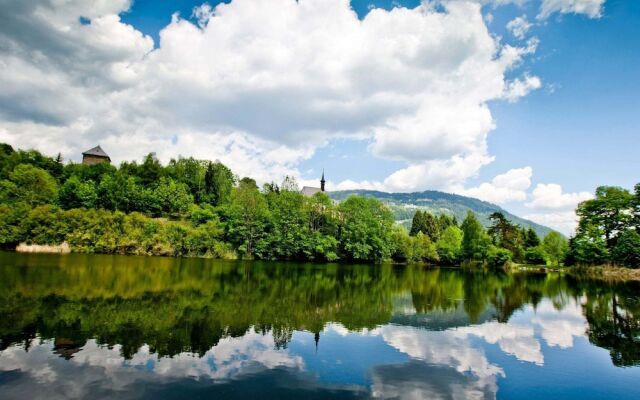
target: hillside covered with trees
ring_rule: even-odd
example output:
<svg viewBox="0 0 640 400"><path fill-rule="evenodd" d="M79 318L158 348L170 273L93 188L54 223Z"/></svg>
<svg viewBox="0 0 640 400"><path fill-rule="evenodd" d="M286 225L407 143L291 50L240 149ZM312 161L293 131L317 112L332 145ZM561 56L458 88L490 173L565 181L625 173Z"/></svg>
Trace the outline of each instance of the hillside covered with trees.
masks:
<svg viewBox="0 0 640 400"><path fill-rule="evenodd" d="M538 264L597 264L613 262L622 265L637 266L640 252L639 224L640 184L634 194L619 188L598 188L595 199L581 204L578 213L582 219L576 236L568 242L562 235L552 231L540 238L534 228L518 225L498 210L490 214L487 230L473 212L468 211L461 223L454 213L430 213L422 210L414 213L409 230L394 221L393 212L375 197L352 195L335 202L323 192L308 198L302 195L294 179L286 176L281 184L269 183L260 188L252 178L238 178L229 168L219 162L182 158L174 159L164 166L150 154L141 162L124 162L117 168L107 163L89 165L61 162L61 157L50 157L33 150L16 150L8 145L0 145L0 246L11 249L21 242L56 245L66 241L73 252L280 260L338 261L360 262L388 260L453 265L467 262L500 267L510 262Z"/></svg>
<svg viewBox="0 0 640 400"><path fill-rule="evenodd" d="M488 228L492 222L490 216L494 213L498 212L502 214L512 223L528 228L532 228L542 238L553 230L529 220L519 217L508 212L497 205L471 197L431 190L421 192L403 193L391 193L369 190L346 190L329 193L332 199L341 200L353 195L373 197L381 201L390 208L396 221L409 228L415 211L425 211L437 215L442 214L453 215L460 221L464 219L469 211L473 212L478 218L482 225Z"/></svg>

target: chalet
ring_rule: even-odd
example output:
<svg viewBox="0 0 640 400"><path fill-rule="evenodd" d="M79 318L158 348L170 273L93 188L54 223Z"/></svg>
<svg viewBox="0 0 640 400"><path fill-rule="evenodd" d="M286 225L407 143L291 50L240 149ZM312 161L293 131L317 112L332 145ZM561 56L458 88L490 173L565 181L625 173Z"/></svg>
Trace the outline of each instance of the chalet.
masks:
<svg viewBox="0 0 640 400"><path fill-rule="evenodd" d="M105 162L110 163L111 161L110 157L106 154L102 148L99 145L95 147L82 153L83 157L82 163L86 165L93 165Z"/></svg>
<svg viewBox="0 0 640 400"><path fill-rule="evenodd" d="M320 181L320 188L316 187L304 186L301 191L301 192L304 196L311 197L317 193L321 192L325 192L325 183L324 170Z"/></svg>

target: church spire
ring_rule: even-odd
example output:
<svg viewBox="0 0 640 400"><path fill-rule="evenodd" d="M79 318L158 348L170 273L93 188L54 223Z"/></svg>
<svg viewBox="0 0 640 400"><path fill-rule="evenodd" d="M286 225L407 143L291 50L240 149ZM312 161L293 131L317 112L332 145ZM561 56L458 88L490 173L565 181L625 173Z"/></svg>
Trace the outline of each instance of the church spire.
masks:
<svg viewBox="0 0 640 400"><path fill-rule="evenodd" d="M325 190L325 181L324 170L323 168L322 176L320 181L321 185L321 191L324 192Z"/></svg>

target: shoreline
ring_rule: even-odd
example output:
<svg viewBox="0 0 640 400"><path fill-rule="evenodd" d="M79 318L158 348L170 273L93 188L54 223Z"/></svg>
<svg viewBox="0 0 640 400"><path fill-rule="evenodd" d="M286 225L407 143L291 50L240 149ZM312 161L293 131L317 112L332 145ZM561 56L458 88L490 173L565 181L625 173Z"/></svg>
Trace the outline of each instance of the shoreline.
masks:
<svg viewBox="0 0 640 400"><path fill-rule="evenodd" d="M620 282L640 281L640 268L636 269L606 265L587 267L573 267L519 264L515 264L503 270L508 273L529 272L559 273L567 274L577 278L585 278L615 283ZM40 245L21 243L13 249L4 249L4 251L13 252L21 254L49 254L53 255L84 254L129 256L156 257L162 258L213 259L232 261L293 262L304 262L293 260L275 260L235 259L195 256L190 257L123 253L110 253L78 252L71 250L67 242L60 245ZM431 268L465 268L465 265L441 265L426 263L416 263ZM344 262L325 262L303 261L307 263L330 264L341 264ZM409 265L413 263L401 263L390 261L393 266ZM354 262L358 264L380 264L380 262ZM351 260L350 264L354 264Z"/></svg>

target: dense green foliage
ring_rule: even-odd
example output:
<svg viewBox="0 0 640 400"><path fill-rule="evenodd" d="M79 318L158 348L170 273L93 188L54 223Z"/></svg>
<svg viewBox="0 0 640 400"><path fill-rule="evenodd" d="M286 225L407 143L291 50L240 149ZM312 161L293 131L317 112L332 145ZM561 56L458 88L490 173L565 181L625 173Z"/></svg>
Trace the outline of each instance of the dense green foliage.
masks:
<svg viewBox="0 0 640 400"><path fill-rule="evenodd" d="M541 238L553 230L549 228L510 213L497 205L474 198L454 194L431 190L409 193L391 193L368 190L347 190L345 191L334 191L329 194L332 199L341 201L352 195L372 197L382 201L393 213L395 221L410 229L416 209L437 216L446 215L454 218L458 221L462 221L471 210L486 229L492 225L490 216L497 211L502 214L513 224L532 229Z"/></svg>
<svg viewBox="0 0 640 400"><path fill-rule="evenodd" d="M636 184L634 193L619 187L603 186L596 189L595 198L581 203L576 210L579 221L575 236L570 239L565 264L594 265L611 263L618 265L635 268L640 267L640 184Z"/></svg>
<svg viewBox="0 0 640 400"><path fill-rule="evenodd" d="M66 242L77 252L265 259L270 260L307 260L326 261L347 260L360 262L389 260L454 265L467 261L483 265L502 266L511 261L522 262L527 261L559 263L563 256L562 237L554 232L543 247L535 231L515 225L500 212L490 214L491 225L487 232L474 213L469 212L460 228L455 216L441 213L437 215L418 209L414 214L409 232L395 222L391 210L378 199L368 196L350 196L337 203L322 193L307 198L300 193L294 178L288 177L279 185L271 182L260 189L253 179L236 177L224 164L187 158L172 159L165 167L150 153L141 164L126 161L117 168L106 163L89 166L71 163L63 165L60 160L44 156L35 151L16 151L5 145L0 148L0 246L11 247L21 242L53 245ZM532 259L524 256L535 247L542 256ZM625 248L636 245L633 237L625 241Z"/></svg>
<svg viewBox="0 0 640 400"><path fill-rule="evenodd" d="M77 252L242 258L308 260L331 261L335 260L378 261L389 259L398 247L394 242L394 223L390 211L378 200L356 196L337 204L321 193L309 198L300 194L294 179L286 177L282 185L268 184L261 190L251 178L239 179L222 163L183 158L172 160L165 167L150 153L141 164L126 161L117 168L105 163L91 166L70 163L63 166L60 159L47 157L35 151L17 151L4 144L0 149L0 246L11 247L20 242L55 245L65 241ZM438 259L433 246L423 242L411 245L409 260Z"/></svg>

